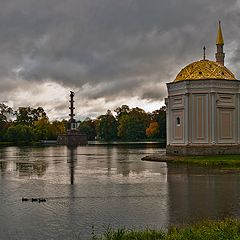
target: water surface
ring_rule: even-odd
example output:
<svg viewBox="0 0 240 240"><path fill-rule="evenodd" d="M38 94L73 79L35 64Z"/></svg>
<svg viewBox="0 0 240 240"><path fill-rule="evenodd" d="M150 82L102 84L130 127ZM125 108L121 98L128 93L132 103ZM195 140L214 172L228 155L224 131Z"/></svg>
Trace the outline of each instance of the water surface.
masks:
<svg viewBox="0 0 240 240"><path fill-rule="evenodd" d="M78 235L83 239L89 239L94 225L96 233L101 233L109 224L114 227L126 226L128 228L143 228L147 226L154 228L165 228L171 224L182 224L197 221L203 218L217 218L229 216L240 216L239 204L240 196L240 173L226 173L204 169L169 166L165 163L151 162L144 162L140 159L146 155L163 151L158 145L147 145L114 145L110 146L100 145L93 145L70 150L63 146L57 146L40 148L22 147L8 147L0 149L0 239L78 239ZM22 202L22 197L33 198L47 198L45 203L30 202Z"/></svg>

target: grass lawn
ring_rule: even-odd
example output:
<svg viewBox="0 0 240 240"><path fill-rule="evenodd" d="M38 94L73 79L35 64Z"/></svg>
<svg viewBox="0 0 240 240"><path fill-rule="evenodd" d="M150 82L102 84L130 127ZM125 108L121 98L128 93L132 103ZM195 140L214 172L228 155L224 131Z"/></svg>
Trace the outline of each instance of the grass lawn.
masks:
<svg viewBox="0 0 240 240"><path fill-rule="evenodd" d="M170 163L177 164L194 165L210 167L219 167L236 168L240 168L240 155L217 155L215 156L189 156L172 158L172 159L168 161Z"/></svg>
<svg viewBox="0 0 240 240"><path fill-rule="evenodd" d="M170 227L168 231L158 230L160 231L147 229L141 231L137 231L124 229L120 229L114 230L110 228L106 229L106 232L101 236L96 236L93 232L92 240L158 240L206 240L235 240L240 239L240 221L235 219L224 219L226 220L214 221L204 221L200 223L192 225L187 226L183 228Z"/></svg>

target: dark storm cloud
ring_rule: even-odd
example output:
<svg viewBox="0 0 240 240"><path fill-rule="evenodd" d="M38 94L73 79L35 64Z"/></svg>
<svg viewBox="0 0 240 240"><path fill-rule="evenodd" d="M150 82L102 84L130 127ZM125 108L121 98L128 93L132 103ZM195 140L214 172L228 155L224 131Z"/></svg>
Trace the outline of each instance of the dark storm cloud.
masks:
<svg viewBox="0 0 240 240"><path fill-rule="evenodd" d="M166 1L160 0L67 0L1 0L0 17L0 60L1 92L15 87L12 81L8 82L3 79L11 79L14 74L30 82L49 79L65 86L77 87L81 89L84 97L95 99L103 97L110 99L120 95L125 96L138 96L142 98L152 99L163 98L167 91L162 86L155 89L154 84L171 81L180 69L179 68L202 57L202 46L206 44L208 57L213 58L217 21L221 18L223 22L223 30L226 43L235 42L236 51L228 61L233 65L232 69L236 69L240 61L240 48L238 43L240 28L238 18L240 14L238 1L232 0L227 1L221 0L170 0ZM17 86L19 81L14 80ZM228 52L226 44L226 57Z"/></svg>
<svg viewBox="0 0 240 240"><path fill-rule="evenodd" d="M145 86L147 87L143 88L142 95L140 95L142 99L151 100L161 100L163 101L167 94L166 87L162 84L153 84L150 86Z"/></svg>

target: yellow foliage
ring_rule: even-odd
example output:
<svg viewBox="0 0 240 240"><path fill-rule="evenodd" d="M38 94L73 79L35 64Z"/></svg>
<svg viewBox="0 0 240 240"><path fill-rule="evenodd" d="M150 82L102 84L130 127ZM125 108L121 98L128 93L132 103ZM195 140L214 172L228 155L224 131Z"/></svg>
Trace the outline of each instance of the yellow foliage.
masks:
<svg viewBox="0 0 240 240"><path fill-rule="evenodd" d="M148 138L150 138L155 137L158 133L159 135L159 126L157 122L155 121L156 122L151 122L149 126L146 130L146 134Z"/></svg>

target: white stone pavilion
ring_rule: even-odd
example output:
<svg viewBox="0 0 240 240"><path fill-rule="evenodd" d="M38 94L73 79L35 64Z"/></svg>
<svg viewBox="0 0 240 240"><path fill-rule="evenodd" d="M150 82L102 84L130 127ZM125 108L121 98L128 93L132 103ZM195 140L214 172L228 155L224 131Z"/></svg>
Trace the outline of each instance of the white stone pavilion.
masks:
<svg viewBox="0 0 240 240"><path fill-rule="evenodd" d="M236 79L234 75L229 69L224 66L224 59L225 55L223 51L223 47L224 43L220 23L219 24L216 45L217 47L216 62L205 59L205 50L203 59L192 63L188 65L179 72L176 78L173 82L167 84L168 96L166 99L167 113L167 154L182 155L202 155L225 154L231 154L240 153L240 81Z"/></svg>

